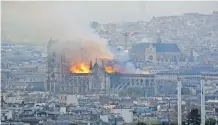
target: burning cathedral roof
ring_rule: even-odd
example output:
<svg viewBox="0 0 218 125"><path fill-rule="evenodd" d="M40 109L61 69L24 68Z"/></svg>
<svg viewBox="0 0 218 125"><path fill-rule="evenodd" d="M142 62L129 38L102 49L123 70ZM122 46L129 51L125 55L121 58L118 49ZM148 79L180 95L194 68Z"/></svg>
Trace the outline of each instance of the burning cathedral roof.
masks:
<svg viewBox="0 0 218 125"><path fill-rule="evenodd" d="M88 73L91 73L93 69L97 68L100 69L104 70L105 72L110 73L116 72L116 71L115 67L109 64L110 63L105 63L102 59L102 63L99 63L96 58L96 61L93 66L92 62L91 60L89 64L87 63L81 62L83 63L72 63L70 67L71 74L72 73L84 73L82 74L86 73L84 74Z"/></svg>
<svg viewBox="0 0 218 125"><path fill-rule="evenodd" d="M119 63L113 60L97 60L96 58L95 64L94 62L94 66L91 60L89 64L87 63L75 63L71 65L70 69L71 73L76 74L87 74L100 71L103 71L109 74L120 74L139 75L139 74L146 75L151 74L150 72L146 72L141 70L139 71L136 69L135 71L131 71L131 72L126 68L130 68L128 67L126 67L126 65L122 63Z"/></svg>

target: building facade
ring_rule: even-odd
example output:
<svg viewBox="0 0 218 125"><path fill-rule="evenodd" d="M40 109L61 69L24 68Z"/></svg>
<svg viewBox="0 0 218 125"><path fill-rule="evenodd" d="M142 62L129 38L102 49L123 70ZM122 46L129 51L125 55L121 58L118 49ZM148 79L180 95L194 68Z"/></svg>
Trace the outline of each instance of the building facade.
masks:
<svg viewBox="0 0 218 125"><path fill-rule="evenodd" d="M181 52L177 45L178 44L172 43L164 43L160 40L155 43L140 43L133 46L131 50L131 57L135 62L139 62L143 64L174 64L180 62L178 61L182 61L180 57L181 56Z"/></svg>
<svg viewBox="0 0 218 125"><path fill-rule="evenodd" d="M54 48L52 48L52 47L55 42L55 41L50 40L48 46L47 69L47 73L45 85L46 90L52 92L52 93L69 94L86 94L90 92L99 93L103 92L107 92L112 89L115 89L119 91L125 89L127 89L133 87L139 87L144 90L145 90L145 95L148 96L154 96L156 92L155 85L155 79L154 75L148 74L134 74L114 73L108 73L105 71L104 64L104 60L99 63L96 59L96 61L93 66L91 61L90 64L90 68L89 66L90 72L88 73L71 73L70 71L69 62L67 65L67 60L65 60L65 55L64 50L59 51L61 52L56 52Z"/></svg>
<svg viewBox="0 0 218 125"><path fill-rule="evenodd" d="M54 93L59 92L60 92L60 86L66 81L65 79L69 73L69 66L67 64L67 60L65 58L65 53L64 49L56 51L57 49L57 44L56 46L57 41L51 40L49 40L47 48L47 74L45 82L45 88L46 90Z"/></svg>
<svg viewBox="0 0 218 125"><path fill-rule="evenodd" d="M139 88L143 89L145 98L146 97L151 97L156 96L157 92L156 82L155 77L155 75L151 74L123 74L115 73L110 75L110 80L111 86L110 88L118 91L125 90L127 90L129 88Z"/></svg>

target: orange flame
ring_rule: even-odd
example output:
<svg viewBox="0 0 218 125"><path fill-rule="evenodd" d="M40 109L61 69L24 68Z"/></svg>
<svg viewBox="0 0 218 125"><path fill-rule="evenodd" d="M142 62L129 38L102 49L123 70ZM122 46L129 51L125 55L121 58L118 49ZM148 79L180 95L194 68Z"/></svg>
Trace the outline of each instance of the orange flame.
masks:
<svg viewBox="0 0 218 125"><path fill-rule="evenodd" d="M113 73L117 71L112 67L110 66L105 66L107 67L104 67L105 72L109 73Z"/></svg>
<svg viewBox="0 0 218 125"><path fill-rule="evenodd" d="M74 73L90 73L89 65L84 63L78 63L74 64L71 64L70 69L71 72Z"/></svg>
<svg viewBox="0 0 218 125"><path fill-rule="evenodd" d="M90 73L91 72L88 64L86 63L73 63L70 65L70 69L71 73ZM104 69L105 72L109 73L113 73L117 71L116 69L115 69L111 66L105 66Z"/></svg>

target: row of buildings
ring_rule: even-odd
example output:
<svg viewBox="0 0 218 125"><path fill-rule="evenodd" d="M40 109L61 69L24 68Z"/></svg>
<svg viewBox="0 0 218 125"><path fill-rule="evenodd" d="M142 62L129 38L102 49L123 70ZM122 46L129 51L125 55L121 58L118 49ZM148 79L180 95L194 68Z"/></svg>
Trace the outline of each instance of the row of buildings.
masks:
<svg viewBox="0 0 218 125"><path fill-rule="evenodd" d="M137 97L139 98L131 97L121 97L117 95L97 94L83 96L79 95L61 95L56 97L51 95L47 92L36 93L21 93L11 92L5 92L1 95L5 95L1 101L1 117L1 123L3 124L12 123L17 125L22 124L37 124L46 125L50 124L65 125L72 123L80 125L115 125L113 124L121 125L125 123L132 124L136 123L140 121L149 124L160 124L163 122L167 122L176 123L177 119L176 110L177 105L177 101L176 97L172 96L168 97ZM199 102L193 99L193 100L187 99L191 97L184 97L182 103L182 120L186 121L186 116L189 110L194 107L201 108L198 105ZM209 100L210 101L206 101L206 118L216 118L218 111L216 106L217 102L213 102ZM7 98L12 98L12 94L16 98L17 96L21 96L25 98L30 96L31 100L21 99L21 102L13 101Z"/></svg>
<svg viewBox="0 0 218 125"><path fill-rule="evenodd" d="M42 63L44 61L46 54L45 56L44 50L42 47L36 48L38 47L28 47L25 45L12 43L10 42L1 42L1 51L2 55L1 70L1 87L2 89L13 90L20 90L24 91L25 90L29 91L38 90L44 90L44 87L43 87L45 79L46 69L46 65Z"/></svg>

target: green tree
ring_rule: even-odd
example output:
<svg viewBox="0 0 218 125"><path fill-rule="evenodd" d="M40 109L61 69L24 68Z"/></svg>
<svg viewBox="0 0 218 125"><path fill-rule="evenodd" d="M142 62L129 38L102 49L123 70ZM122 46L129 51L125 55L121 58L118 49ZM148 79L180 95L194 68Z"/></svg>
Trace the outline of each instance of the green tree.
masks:
<svg viewBox="0 0 218 125"><path fill-rule="evenodd" d="M127 90L128 94L134 97L143 97L144 95L144 90L138 87L132 87L134 88L130 88Z"/></svg>
<svg viewBox="0 0 218 125"><path fill-rule="evenodd" d="M187 117L187 124L190 125L190 124L195 125L200 125L201 123L200 113L199 112L197 108L193 108L195 109L192 109L189 113Z"/></svg>
<svg viewBox="0 0 218 125"><path fill-rule="evenodd" d="M191 90L188 88L184 88L186 87L182 88L181 92L183 96L184 95L190 95L191 94Z"/></svg>
<svg viewBox="0 0 218 125"><path fill-rule="evenodd" d="M152 120L151 123L151 125L155 125L160 124L160 121L158 120Z"/></svg>
<svg viewBox="0 0 218 125"><path fill-rule="evenodd" d="M167 122L162 122L161 125L169 125L169 123Z"/></svg>
<svg viewBox="0 0 218 125"><path fill-rule="evenodd" d="M216 121L217 123L216 119L212 118L208 118L205 123L207 125L216 125Z"/></svg>
<svg viewBox="0 0 218 125"><path fill-rule="evenodd" d="M139 122L135 125L147 125L147 124L143 122Z"/></svg>

